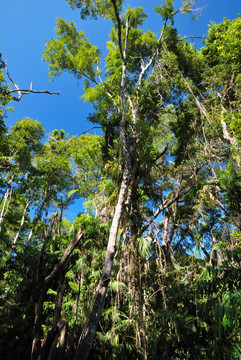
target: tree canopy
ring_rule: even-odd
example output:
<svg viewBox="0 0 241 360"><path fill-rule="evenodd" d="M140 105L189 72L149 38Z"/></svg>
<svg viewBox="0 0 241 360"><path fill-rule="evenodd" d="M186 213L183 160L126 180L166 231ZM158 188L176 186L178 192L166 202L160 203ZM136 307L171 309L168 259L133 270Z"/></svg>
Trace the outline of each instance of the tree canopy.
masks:
<svg viewBox="0 0 241 360"><path fill-rule="evenodd" d="M83 100L93 104L94 110L88 119L102 129L102 135L80 134L71 138L63 129L55 129L48 137L40 122L27 117L17 122L9 130L5 124L6 108L11 101L18 101L27 93L18 88L19 97L15 98L14 81L3 71L4 63L0 61L0 253L1 320L0 355L5 359L166 359L241 359L240 315L241 299L240 285L241 237L241 138L240 134L241 48L240 43L241 23L240 16L233 20L224 19L220 24L211 23L201 49L179 35L175 25L176 14L195 14L195 1L184 1L178 10L173 0L167 0L154 9L160 17L160 34L142 28L147 16L143 8L127 8L124 1L114 0L68 0L69 5L84 19L101 17L112 22L104 68L100 68L101 50L89 42L87 35L74 24L61 18L57 19L56 36L48 41L42 58L49 63L49 75L52 80L66 71L78 79L84 79ZM80 198L85 208L71 221L64 213Z"/></svg>

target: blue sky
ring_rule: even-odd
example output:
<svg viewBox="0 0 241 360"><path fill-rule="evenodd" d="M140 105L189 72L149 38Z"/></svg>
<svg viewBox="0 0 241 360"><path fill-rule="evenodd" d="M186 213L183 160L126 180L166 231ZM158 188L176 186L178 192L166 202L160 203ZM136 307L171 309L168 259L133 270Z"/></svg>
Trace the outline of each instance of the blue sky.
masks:
<svg viewBox="0 0 241 360"><path fill-rule="evenodd" d="M61 96L39 95L27 95L18 103L14 103L15 110L13 114L9 114L7 123L10 127L17 121L26 116L40 121L44 126L47 132L51 132L55 128L59 129L63 128L69 135L74 135L93 126L85 120L92 107L79 99L82 93L82 82L78 82L71 75L66 74L49 83L48 74L48 64L41 60L46 41L55 36L54 29L57 17L62 17L68 21L74 21L79 30L83 30L91 42L101 49L104 57L106 50L105 44L112 24L105 20L81 20L78 11L71 10L65 0L1 0L0 25L0 50L4 60L8 60L8 68L11 76L20 88L28 88L31 81L33 81L33 89L59 91ZM202 36L207 33L209 21L221 22L224 17L232 19L241 11L241 0L198 0L197 7L203 8L199 20L192 22L189 16L177 16L176 24L181 35ZM144 7L149 16L144 27L159 33L161 26L160 18L152 10L156 5L160 5L162 1L152 0L127 0L124 7L133 7L140 6ZM181 0L175 0L175 6L180 7ZM202 46L201 41L196 42L198 49Z"/></svg>

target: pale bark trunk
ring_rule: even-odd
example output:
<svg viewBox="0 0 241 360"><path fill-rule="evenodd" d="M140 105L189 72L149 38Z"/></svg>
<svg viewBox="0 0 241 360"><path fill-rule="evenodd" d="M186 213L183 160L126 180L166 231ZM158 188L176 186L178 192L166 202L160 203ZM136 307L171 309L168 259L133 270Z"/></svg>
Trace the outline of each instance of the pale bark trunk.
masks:
<svg viewBox="0 0 241 360"><path fill-rule="evenodd" d="M12 193L13 187L9 188L12 181L8 183L8 186L5 192L4 196L4 200L0 216L0 231L1 233L1 228L5 217L7 213L9 204L11 200Z"/></svg>
<svg viewBox="0 0 241 360"><path fill-rule="evenodd" d="M118 202L115 211L114 217L113 219L108 242L105 260L103 273L100 281L97 288L92 308L89 315L88 322L84 328L80 337L76 353L75 360L83 360L87 359L92 346L92 342L96 332L97 327L101 314L104 305L105 297L107 292L108 284L110 280L113 263L115 252L116 243L121 217L123 210L127 192L129 180L129 171L126 171L123 176L123 178L119 194Z"/></svg>
<svg viewBox="0 0 241 360"><path fill-rule="evenodd" d="M96 333L97 326L102 312L113 265L116 243L121 219L127 194L131 171L130 158L130 153L126 138L126 117L127 111L126 94L125 90L127 78L126 55L127 51L129 28L130 30L129 21L129 16L127 16L124 49L122 48L121 41L121 24L118 12L116 1L112 0L118 25L118 31L119 45L122 61L122 77L120 87L122 106L122 114L120 124L120 141L124 159L123 174L119 195L110 231L102 277L98 284L94 300L89 315L88 320L81 334L76 351L75 360L85 360L88 358L92 345L93 339Z"/></svg>
<svg viewBox="0 0 241 360"><path fill-rule="evenodd" d="M30 204L30 201L28 201L24 209L22 216L21 222L19 228L19 229L16 234L13 240L13 245L15 245L17 241L21 231L24 224L26 213Z"/></svg>
<svg viewBox="0 0 241 360"><path fill-rule="evenodd" d="M168 229L168 222L169 220L168 215L165 215L164 221L164 225L162 239L162 246L165 247L166 247L167 243Z"/></svg>
<svg viewBox="0 0 241 360"><path fill-rule="evenodd" d="M228 130L227 125L225 121L221 119L222 131L223 129L223 135L224 139L226 139L231 145L235 145L236 141L236 139L232 137Z"/></svg>

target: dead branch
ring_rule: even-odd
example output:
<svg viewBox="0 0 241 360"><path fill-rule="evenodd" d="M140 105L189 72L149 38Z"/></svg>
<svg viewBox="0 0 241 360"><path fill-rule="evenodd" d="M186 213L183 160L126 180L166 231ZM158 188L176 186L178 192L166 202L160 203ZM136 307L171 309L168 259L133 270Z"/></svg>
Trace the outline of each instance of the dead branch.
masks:
<svg viewBox="0 0 241 360"><path fill-rule="evenodd" d="M18 93L18 97L12 96L12 99L19 102L21 99L23 95L27 95L32 93L43 94L43 93L53 95L59 95L61 94L57 91L58 92L52 92L48 90L32 90L33 82L30 83L30 88L28 89L20 89L16 83L14 81L10 75L8 69L7 64L7 60L5 63L5 68L7 76L15 88L16 89L12 89L5 92L8 94L11 94L16 92Z"/></svg>

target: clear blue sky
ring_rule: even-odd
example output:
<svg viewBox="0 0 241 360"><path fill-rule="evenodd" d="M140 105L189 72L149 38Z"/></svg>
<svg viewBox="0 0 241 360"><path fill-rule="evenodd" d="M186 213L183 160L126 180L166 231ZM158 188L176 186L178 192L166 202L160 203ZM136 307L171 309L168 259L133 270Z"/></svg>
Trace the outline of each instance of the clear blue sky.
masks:
<svg viewBox="0 0 241 360"><path fill-rule="evenodd" d="M61 94L60 96L40 95L27 95L18 103L14 103L15 112L8 115L7 124L12 125L17 121L26 116L39 120L44 126L47 132L62 128L70 135L74 135L92 126L86 120L87 115L91 111L91 107L79 99L82 93L82 83L77 81L70 75L66 74L50 83L48 77L48 64L41 60L46 41L55 36L54 28L56 24L55 19L60 16L68 21L73 20L79 29L84 31L91 42L96 45L105 53L105 46L111 26L109 22L104 20L81 20L78 11L71 10L65 0L1 0L0 13L0 51L3 55L3 59L8 61L8 66L10 74L20 88L28 88L32 80L34 89L44 90L48 89L52 91L58 90ZM192 22L189 16L178 16L176 24L181 35L202 36L207 33L209 21L221 22L224 17L232 19L241 11L241 0L199 0L196 6L204 8L198 21ZM152 0L127 0L125 7L143 6L149 15L149 17L144 27L159 33L161 26L160 18L152 10L154 6L161 5L162 1ZM176 7L180 6L181 0L175 0ZM196 47L202 47L200 40Z"/></svg>

